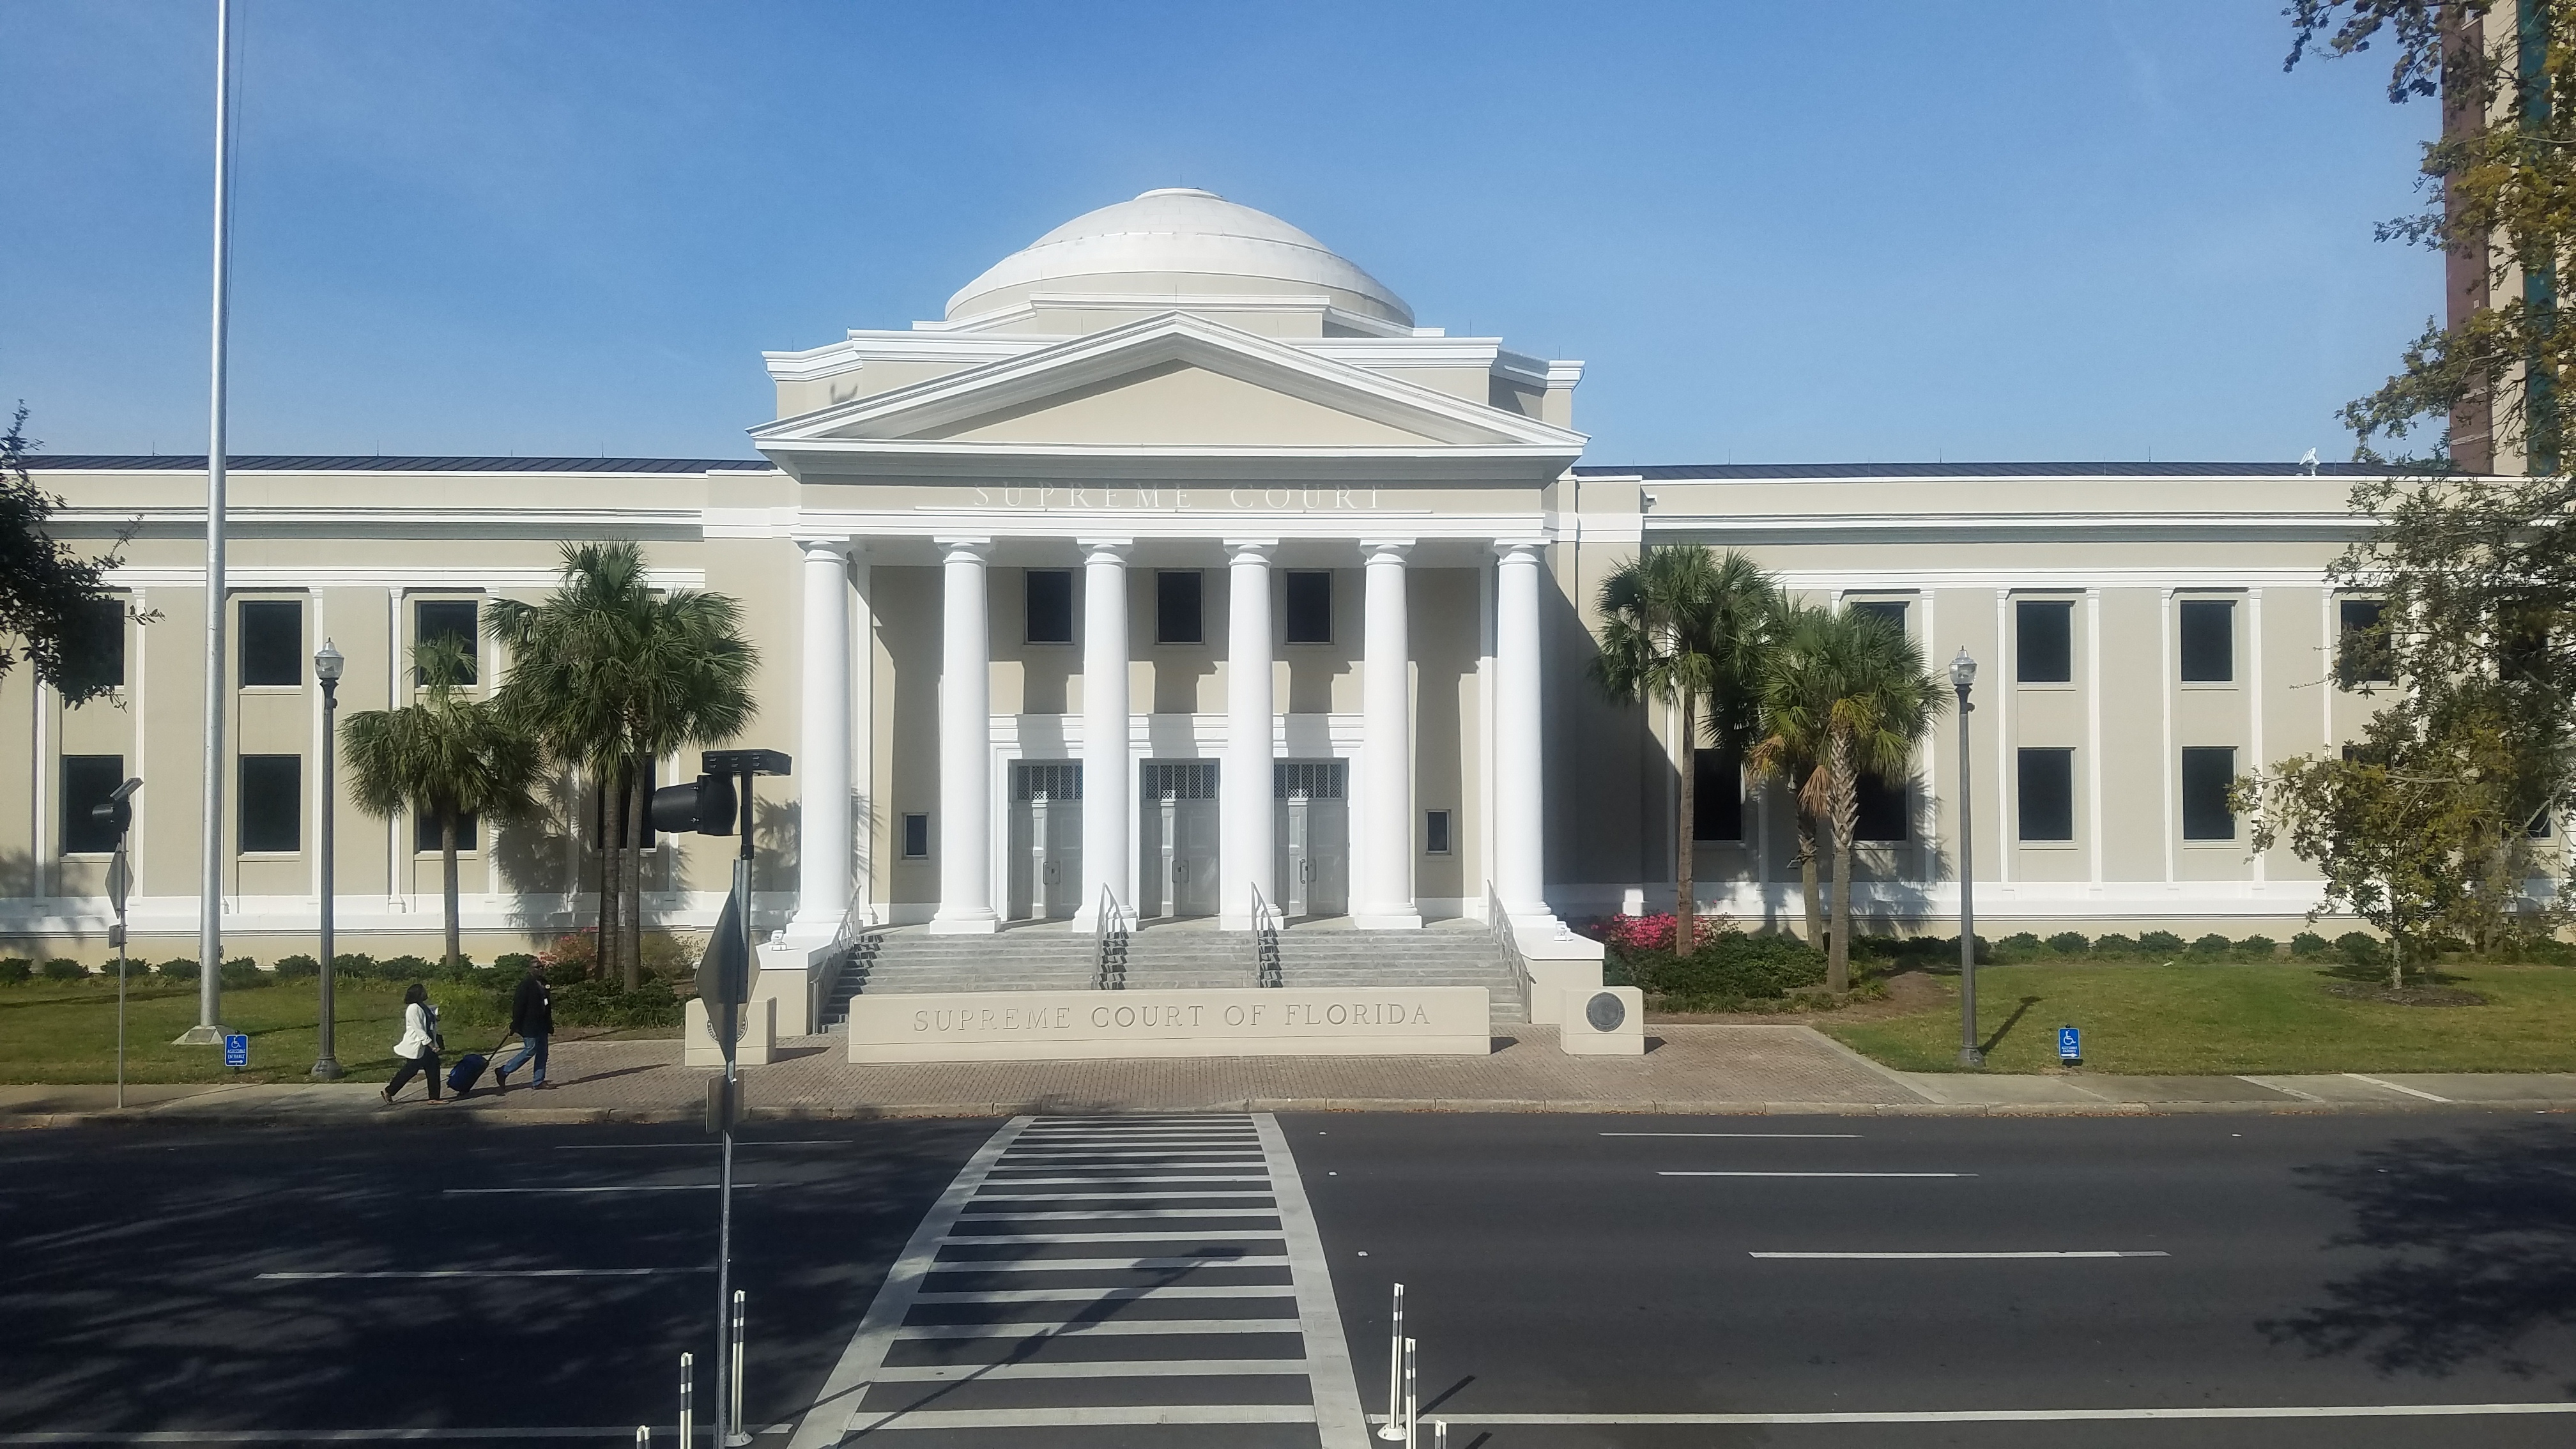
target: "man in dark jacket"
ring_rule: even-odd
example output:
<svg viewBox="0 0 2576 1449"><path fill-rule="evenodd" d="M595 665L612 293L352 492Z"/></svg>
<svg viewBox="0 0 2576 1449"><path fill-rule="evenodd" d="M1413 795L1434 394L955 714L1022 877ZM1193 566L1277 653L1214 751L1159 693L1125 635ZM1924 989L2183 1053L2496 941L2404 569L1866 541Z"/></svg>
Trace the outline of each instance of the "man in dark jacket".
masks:
<svg viewBox="0 0 2576 1449"><path fill-rule="evenodd" d="M533 1087L547 1090L548 1040L552 1032L551 997L540 971L531 965L516 987L509 1030L523 1040L520 1052L495 1069L495 1091L507 1092L506 1074L533 1061Z"/></svg>

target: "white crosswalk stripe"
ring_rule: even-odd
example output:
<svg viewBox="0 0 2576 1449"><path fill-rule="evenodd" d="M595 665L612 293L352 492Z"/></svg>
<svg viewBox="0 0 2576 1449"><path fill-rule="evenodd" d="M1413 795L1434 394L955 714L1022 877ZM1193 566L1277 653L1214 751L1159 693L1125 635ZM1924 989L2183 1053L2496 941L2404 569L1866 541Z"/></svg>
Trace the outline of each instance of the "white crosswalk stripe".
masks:
<svg viewBox="0 0 2576 1449"><path fill-rule="evenodd" d="M1370 1441L1312 1214L1284 1137L1266 1113L1195 1117L1013 1119L980 1148L914 1232L789 1448L824 1449L854 1437L900 1434L902 1449L938 1449L944 1443L1048 1445L1065 1429L1188 1425L1191 1446L1304 1444L1320 1449L1368 1449Z"/></svg>

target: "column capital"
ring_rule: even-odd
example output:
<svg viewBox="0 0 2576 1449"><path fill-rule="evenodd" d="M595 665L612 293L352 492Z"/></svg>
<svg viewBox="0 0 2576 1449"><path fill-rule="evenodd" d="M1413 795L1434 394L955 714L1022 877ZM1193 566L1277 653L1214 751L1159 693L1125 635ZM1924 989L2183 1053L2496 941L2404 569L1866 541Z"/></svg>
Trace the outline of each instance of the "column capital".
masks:
<svg viewBox="0 0 2576 1449"><path fill-rule="evenodd" d="M1503 562L1525 561L1536 562L1545 543L1537 540L1495 540L1492 545L1493 550Z"/></svg>
<svg viewBox="0 0 2576 1449"><path fill-rule="evenodd" d="M1275 538L1227 538L1223 542L1232 562L1248 558L1265 563L1271 562L1271 554L1279 547L1279 539Z"/></svg>
<svg viewBox="0 0 2576 1449"><path fill-rule="evenodd" d="M1365 557L1373 558L1380 555L1388 555L1398 562L1404 562L1417 543L1417 539L1410 537L1362 539L1359 544Z"/></svg>
<svg viewBox="0 0 2576 1449"><path fill-rule="evenodd" d="M979 562L985 561L993 546L993 540L989 537L937 537L932 540L942 552L946 560L953 561L961 555Z"/></svg>
<svg viewBox="0 0 2576 1449"><path fill-rule="evenodd" d="M1085 538L1077 538L1078 546L1084 555L1086 562L1105 559L1124 564L1135 544L1132 538Z"/></svg>
<svg viewBox="0 0 2576 1449"><path fill-rule="evenodd" d="M863 547L857 540L843 535L813 536L798 535L793 539L798 547L809 556L818 553L829 553L846 557L862 551Z"/></svg>

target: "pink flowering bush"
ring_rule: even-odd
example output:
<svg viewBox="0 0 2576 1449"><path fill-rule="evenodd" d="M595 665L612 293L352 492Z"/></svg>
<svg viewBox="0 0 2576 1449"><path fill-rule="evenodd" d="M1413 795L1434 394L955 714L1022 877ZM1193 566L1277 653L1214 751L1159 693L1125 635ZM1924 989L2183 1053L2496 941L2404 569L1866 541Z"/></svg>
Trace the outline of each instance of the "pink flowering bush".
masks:
<svg viewBox="0 0 2576 1449"><path fill-rule="evenodd" d="M1644 951L1671 951L1676 940L1677 918L1671 913L1643 916L1618 915L1609 919L1604 939L1607 945L1622 952L1631 954Z"/></svg>

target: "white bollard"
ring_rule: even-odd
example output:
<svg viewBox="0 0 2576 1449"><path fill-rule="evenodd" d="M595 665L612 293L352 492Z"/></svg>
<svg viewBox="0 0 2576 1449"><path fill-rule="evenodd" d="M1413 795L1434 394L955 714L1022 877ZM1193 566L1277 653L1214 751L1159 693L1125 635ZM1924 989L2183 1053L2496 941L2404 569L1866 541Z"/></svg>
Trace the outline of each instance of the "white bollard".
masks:
<svg viewBox="0 0 2576 1449"><path fill-rule="evenodd" d="M741 1289L733 1293L730 1404L731 1408L729 1445L737 1448L753 1443L743 1417L744 1383L744 1353L746 1338L745 1294Z"/></svg>
<svg viewBox="0 0 2576 1449"><path fill-rule="evenodd" d="M637 1426L634 1442L638 1449L649 1449L651 1441L651 1431L649 1426Z"/></svg>
<svg viewBox="0 0 2576 1449"><path fill-rule="evenodd" d="M1397 1282L1393 1287L1393 1303L1389 1369L1389 1393L1387 1421L1378 1434L1378 1438L1391 1442L1403 1441L1401 1385L1405 1320L1404 1286Z"/></svg>
<svg viewBox="0 0 2576 1449"><path fill-rule="evenodd" d="M680 1360L680 1400L679 1439L684 1449L694 1444L694 1386L693 1355L684 1351Z"/></svg>
<svg viewBox="0 0 2576 1449"><path fill-rule="evenodd" d="M1417 1412L1416 1407L1416 1341L1407 1337L1403 1342L1403 1441L1407 1449L1416 1449Z"/></svg>
<svg viewBox="0 0 2576 1449"><path fill-rule="evenodd" d="M1432 1424L1433 1430L1433 1449L1447 1449L1448 1438L1446 1422L1442 1420L1433 1420Z"/></svg>

